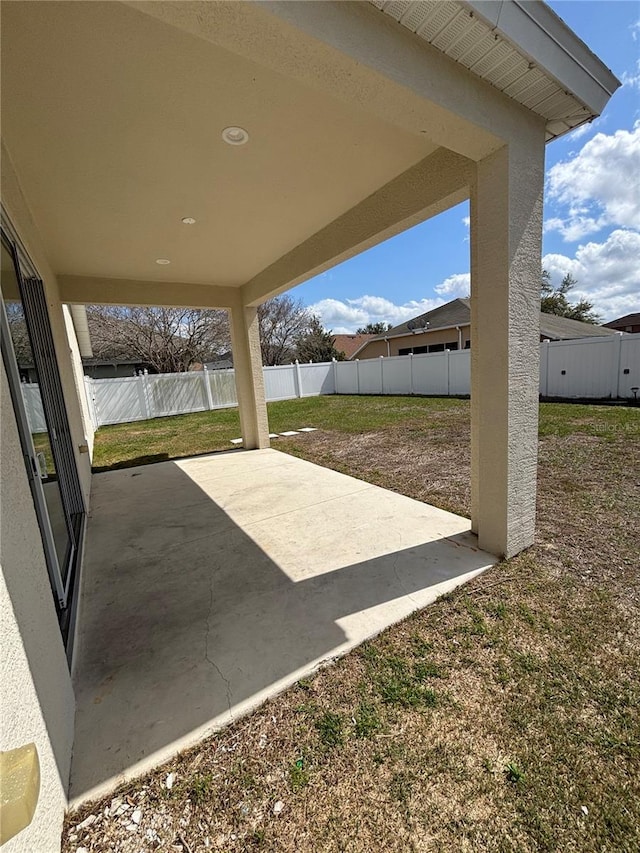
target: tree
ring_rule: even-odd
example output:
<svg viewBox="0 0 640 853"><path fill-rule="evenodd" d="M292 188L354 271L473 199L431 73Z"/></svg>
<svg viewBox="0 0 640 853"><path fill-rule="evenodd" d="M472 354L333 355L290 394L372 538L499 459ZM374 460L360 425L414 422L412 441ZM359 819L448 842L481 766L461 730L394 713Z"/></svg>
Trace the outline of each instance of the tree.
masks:
<svg viewBox="0 0 640 853"><path fill-rule="evenodd" d="M297 345L297 356L300 361L326 362L333 359L344 360L344 354L335 349L335 339L331 332L324 329L318 317L312 315L308 331L299 338Z"/></svg>
<svg viewBox="0 0 640 853"><path fill-rule="evenodd" d="M33 365L33 359L30 342L27 330L23 307L21 301L6 300L5 305L10 333L18 365L22 367Z"/></svg>
<svg viewBox="0 0 640 853"><path fill-rule="evenodd" d="M554 288L551 282L550 275L547 270L543 270L541 286L541 309L543 313L551 314L597 325L601 320L593 311L593 304L584 299L572 305L566 296L578 283L570 273L566 274L558 287Z"/></svg>
<svg viewBox="0 0 640 853"><path fill-rule="evenodd" d="M355 334L374 334L376 335L383 334L391 329L392 327L391 323L379 322L374 323L370 322L364 326L357 329Z"/></svg>
<svg viewBox="0 0 640 853"><path fill-rule="evenodd" d="M208 309L108 306L92 305L87 307L87 316L94 354L99 357L135 359L147 363L160 373L181 372L189 370L192 365L213 359L230 350L230 341L227 311Z"/></svg>
<svg viewBox="0 0 640 853"><path fill-rule="evenodd" d="M258 307L258 314L262 359L264 366L271 366L292 362L297 356L297 341L309 332L312 316L302 303L293 299L287 295L282 295L266 301Z"/></svg>

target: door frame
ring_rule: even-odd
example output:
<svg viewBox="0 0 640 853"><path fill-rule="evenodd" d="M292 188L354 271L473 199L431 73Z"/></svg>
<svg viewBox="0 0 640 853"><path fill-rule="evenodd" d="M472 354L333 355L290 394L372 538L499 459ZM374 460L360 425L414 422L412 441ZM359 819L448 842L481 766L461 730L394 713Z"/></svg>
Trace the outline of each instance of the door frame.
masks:
<svg viewBox="0 0 640 853"><path fill-rule="evenodd" d="M69 545L65 562L66 575L62 572L57 553L37 457L29 425L22 393L20 375L3 299L0 316L2 355L8 379L21 446L37 519L41 533L46 564L63 637L70 653L69 640L73 641L73 625L77 603L79 565L86 515L84 500L79 490L79 480L76 460L71 449L70 430L60 378L58 360L52 338L51 323L47 306L33 317L41 327L43 323L53 349L53 368L58 379L52 385L56 401L53 413L43 404L58 481ZM3 245L11 256L25 314L28 308L24 301L24 282L36 283L44 296L44 284L3 209L0 226L0 237ZM66 447L61 445L57 433L58 429L67 434ZM32 348L31 330L25 315L25 320ZM35 364L40 384L44 380ZM75 500L69 501L70 492L75 493ZM60 483L60 477L65 478L70 482ZM50 417L60 422L51 424Z"/></svg>
<svg viewBox="0 0 640 853"><path fill-rule="evenodd" d="M16 423L18 431L28 479L34 502L37 519L41 530L50 582L60 608L66 607L69 586L63 582L40 474L40 470L23 399L19 372L4 303L4 297L0 287L0 337L2 356L8 380ZM2 244L11 253L13 261L17 263L17 258L12 246L5 241L3 233ZM73 548L72 532L69 532L69 539Z"/></svg>

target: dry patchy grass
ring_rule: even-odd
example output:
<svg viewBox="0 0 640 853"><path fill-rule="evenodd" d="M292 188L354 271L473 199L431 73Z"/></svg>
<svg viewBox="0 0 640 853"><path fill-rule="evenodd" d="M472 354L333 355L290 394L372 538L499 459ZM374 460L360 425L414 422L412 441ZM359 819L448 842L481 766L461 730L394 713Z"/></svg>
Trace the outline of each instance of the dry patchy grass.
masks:
<svg viewBox="0 0 640 853"><path fill-rule="evenodd" d="M491 570L264 705L261 709L118 793L115 808L111 796L68 816L63 849L129 853L151 850L219 851L478 851L637 851L640 847L640 623L638 523L640 516L640 410L549 405L541 407L538 537L537 546ZM367 418L367 400L361 400L360 430L332 428L281 444L282 449L466 515L469 511L469 405L461 402L390 414ZM90 826L76 828L89 815L99 816ZM127 829L136 808L141 822ZM165 785L169 773L176 774L172 788Z"/></svg>

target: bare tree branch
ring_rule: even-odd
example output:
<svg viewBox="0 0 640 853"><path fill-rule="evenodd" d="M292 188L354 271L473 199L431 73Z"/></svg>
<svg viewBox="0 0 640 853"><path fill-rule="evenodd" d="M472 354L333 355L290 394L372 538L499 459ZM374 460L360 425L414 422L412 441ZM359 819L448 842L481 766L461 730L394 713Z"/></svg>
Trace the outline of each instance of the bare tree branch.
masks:
<svg viewBox="0 0 640 853"><path fill-rule="evenodd" d="M195 363L211 360L230 350L230 341L228 316L226 311L177 308L106 306L93 305L86 308L93 348L96 356L107 358L133 358L145 362L161 373L188 371Z"/></svg>
<svg viewBox="0 0 640 853"><path fill-rule="evenodd" d="M268 366L290 363L296 358L298 340L309 332L313 317L300 301L296 301L287 295L282 295L262 303L258 308L258 315L263 365Z"/></svg>

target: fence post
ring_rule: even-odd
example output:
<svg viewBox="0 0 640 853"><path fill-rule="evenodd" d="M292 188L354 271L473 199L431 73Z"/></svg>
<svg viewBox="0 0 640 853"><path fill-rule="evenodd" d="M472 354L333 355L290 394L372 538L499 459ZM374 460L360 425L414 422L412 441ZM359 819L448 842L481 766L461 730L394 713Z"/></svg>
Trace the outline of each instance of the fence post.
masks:
<svg viewBox="0 0 640 853"><path fill-rule="evenodd" d="M88 409L91 420L95 429L99 428L98 408L93 391L93 380L85 374L83 379L84 379L85 396L87 400Z"/></svg>
<svg viewBox="0 0 640 853"><path fill-rule="evenodd" d="M451 392L450 387L451 386L450 379L450 350L446 348L445 352L446 356L446 364L447 386L447 396L450 396Z"/></svg>
<svg viewBox="0 0 640 853"><path fill-rule="evenodd" d="M622 361L621 359L622 353L622 333L619 332L613 337L615 349L614 348L613 364L615 373L612 385L612 399L618 399L620 392L620 373Z"/></svg>
<svg viewBox="0 0 640 853"><path fill-rule="evenodd" d="M294 374L295 380L296 394L297 398L302 398L302 379L299 361L297 358L294 363Z"/></svg>
<svg viewBox="0 0 640 853"><path fill-rule="evenodd" d="M143 407L143 411L146 420L152 418L152 411L149 398L148 377L148 371L146 368L139 374L141 385L142 399Z"/></svg>
<svg viewBox="0 0 640 853"><path fill-rule="evenodd" d="M360 360L356 358L356 379L357 390L356 392L358 396L360 393L360 370L359 366Z"/></svg>
<svg viewBox="0 0 640 853"><path fill-rule="evenodd" d="M548 393L549 356L549 349L550 339L544 339L541 349L540 387L539 392L540 396L546 397Z"/></svg>
<svg viewBox="0 0 640 853"><path fill-rule="evenodd" d="M336 394L338 385L337 380L337 360L334 358L332 358L332 364L333 384L334 388L333 389L333 393Z"/></svg>
<svg viewBox="0 0 640 853"><path fill-rule="evenodd" d="M410 394L414 396L414 386L413 367L414 363L412 351L409 355L409 359L410 385Z"/></svg>
<svg viewBox="0 0 640 853"><path fill-rule="evenodd" d="M379 356L380 362L380 368L381 390L380 394L384 395L384 358L383 356Z"/></svg>
<svg viewBox="0 0 640 853"><path fill-rule="evenodd" d="M209 379L209 375L207 366L203 364L203 379L205 387L205 391L208 408L209 410L213 410L213 399Z"/></svg>

